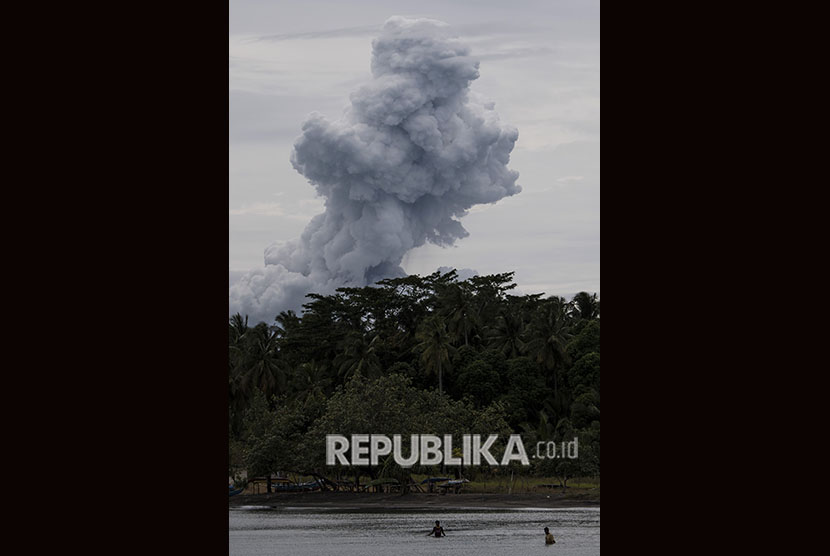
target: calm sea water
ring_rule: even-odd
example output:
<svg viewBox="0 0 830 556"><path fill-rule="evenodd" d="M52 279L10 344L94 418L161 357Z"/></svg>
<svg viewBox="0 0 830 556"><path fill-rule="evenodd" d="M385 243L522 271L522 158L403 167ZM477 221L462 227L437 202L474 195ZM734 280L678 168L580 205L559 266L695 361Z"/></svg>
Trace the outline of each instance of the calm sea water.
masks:
<svg viewBox="0 0 830 556"><path fill-rule="evenodd" d="M292 556L385 556L393 554L415 555L453 555L500 556L543 555L598 556L600 552L600 508L575 508L548 510L520 510L422 511L410 510L392 511L287 509L273 510L241 508L229 510L229 556L287 555ZM438 539L426 536L436 519L440 520L448 536ZM543 529L547 525L558 541L552 546L545 546Z"/></svg>

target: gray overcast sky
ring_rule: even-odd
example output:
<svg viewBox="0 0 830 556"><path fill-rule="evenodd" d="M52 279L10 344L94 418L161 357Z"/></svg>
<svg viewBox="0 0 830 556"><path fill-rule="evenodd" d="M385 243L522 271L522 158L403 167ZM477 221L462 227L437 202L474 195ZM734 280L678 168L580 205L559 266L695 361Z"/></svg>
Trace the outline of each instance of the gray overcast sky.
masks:
<svg viewBox="0 0 830 556"><path fill-rule="evenodd" d="M485 274L516 270L517 293L572 294L581 290L600 292L600 21L598 1L515 0L507 1L325 1L229 0L229 266L231 282L248 269L263 266L263 251L270 243L297 238L313 215L323 211L323 204L310 184L292 168L288 155L307 115L315 110L335 120L349 101L349 94L370 77L371 42L385 20L392 15L427 17L448 22L481 62L480 77L471 88L493 100L502 121L517 126L520 136L511 156L510 168L518 171L522 192L492 205L476 206L461 221L471 235L450 249L429 245L412 250L402 262L406 272L424 274L443 266L471 268Z"/></svg>

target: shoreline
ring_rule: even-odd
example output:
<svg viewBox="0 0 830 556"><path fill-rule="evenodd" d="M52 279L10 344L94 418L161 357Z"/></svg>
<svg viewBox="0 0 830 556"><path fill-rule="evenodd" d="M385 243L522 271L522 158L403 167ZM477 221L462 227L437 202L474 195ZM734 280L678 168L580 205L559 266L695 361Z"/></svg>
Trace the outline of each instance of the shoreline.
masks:
<svg viewBox="0 0 830 556"><path fill-rule="evenodd" d="M229 498L229 509L240 508L245 506L258 507L265 509L309 508L322 509L337 509L428 510L436 508L458 510L548 509L583 507L600 507L599 496L585 493L570 493L542 494L528 493L506 494L502 493L486 494L470 493L444 494L411 493L404 495L392 493L315 492L304 493L240 494Z"/></svg>

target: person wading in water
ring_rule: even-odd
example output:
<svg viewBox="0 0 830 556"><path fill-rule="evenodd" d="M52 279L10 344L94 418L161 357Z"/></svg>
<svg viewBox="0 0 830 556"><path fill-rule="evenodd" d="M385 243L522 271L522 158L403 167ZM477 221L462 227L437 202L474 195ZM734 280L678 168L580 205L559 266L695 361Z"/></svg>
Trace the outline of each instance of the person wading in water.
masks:
<svg viewBox="0 0 830 556"><path fill-rule="evenodd" d="M545 537L545 544L553 544L556 542L553 536L550 532L548 527L544 527Z"/></svg>
<svg viewBox="0 0 830 556"><path fill-rule="evenodd" d="M432 530L428 535L429 536L434 536L437 538L439 538L443 536L446 536L444 532L443 527L440 526L440 522L436 519L435 524L435 525Z"/></svg>

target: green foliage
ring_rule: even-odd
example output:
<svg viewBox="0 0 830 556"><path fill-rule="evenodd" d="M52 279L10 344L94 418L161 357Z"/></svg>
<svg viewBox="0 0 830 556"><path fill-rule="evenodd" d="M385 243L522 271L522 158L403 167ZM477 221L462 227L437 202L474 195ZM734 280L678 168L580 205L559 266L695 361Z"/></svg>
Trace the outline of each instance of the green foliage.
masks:
<svg viewBox="0 0 830 556"><path fill-rule="evenodd" d="M463 369L477 359L480 351L471 346L461 346L454 352L452 359L452 367L459 369Z"/></svg>
<svg viewBox="0 0 830 556"><path fill-rule="evenodd" d="M575 336L568 346L567 351L570 358L574 361L591 352L600 353L600 321L591 321L584 325L580 332Z"/></svg>
<svg viewBox="0 0 830 556"><path fill-rule="evenodd" d="M507 418L511 426L517 427L521 423L534 418L550 392L546 386L546 380L543 370L529 357L520 357L507 361L505 393L501 399L507 409Z"/></svg>
<svg viewBox="0 0 830 556"><path fill-rule="evenodd" d="M510 430L503 418L504 409L496 404L480 409L462 401L456 401L434 390L423 390L412 386L411 379L402 375L393 374L373 380L366 380L361 377L355 377L329 399L323 414L314 424L305 439L308 452L315 467L322 468L325 460L325 435L330 434L341 434L347 436L354 434L402 434L406 454L409 450L408 440L410 434L453 434L456 438L456 446L460 446L461 435L478 431L483 434Z"/></svg>
<svg viewBox="0 0 830 556"><path fill-rule="evenodd" d="M462 391L465 398L469 398L476 407L480 407L488 405L498 397L501 391L501 377L496 369L486 361L478 359L473 362L462 369L457 378L457 386L456 390Z"/></svg>
<svg viewBox="0 0 830 556"><path fill-rule="evenodd" d="M400 361L395 363L388 368L387 374L395 374L402 375L411 379L415 377L418 371L410 364L404 361Z"/></svg>
<svg viewBox="0 0 830 556"><path fill-rule="evenodd" d="M596 352L589 352L584 355L574 362L568 371L568 381L575 394L580 394L591 389L600 390L600 355Z"/></svg>
<svg viewBox="0 0 830 556"><path fill-rule="evenodd" d="M265 475L285 469L299 470L305 467L307 459L303 444L306 435L313 422L321 415L325 405L324 399L314 403L302 403L297 400L279 399L274 410L269 409L262 396L258 394L245 416L244 453L245 462L250 476Z"/></svg>
<svg viewBox="0 0 830 556"><path fill-rule="evenodd" d="M249 324L246 316L234 315L229 320L229 467L235 472L244 467L250 476L279 471L305 472L322 468L325 430L339 434L362 433L505 433L522 430L530 437L560 438L565 431L580 435L580 472L599 472L599 298L582 291L571 300L541 295L511 295L513 272L459 280L455 271L383 280L364 288L339 288L334 295L309 294L301 316L290 311L278 314L272 323ZM574 466L563 462L561 467L544 469L534 463L534 470L572 476ZM381 465L372 472L407 480L408 473Z"/></svg>
<svg viewBox="0 0 830 556"><path fill-rule="evenodd" d="M595 391L591 391L582 394L574 400L570 410L571 419L575 427L580 428L584 428L589 426L595 421L599 421L600 415L600 401L599 394Z"/></svg>

